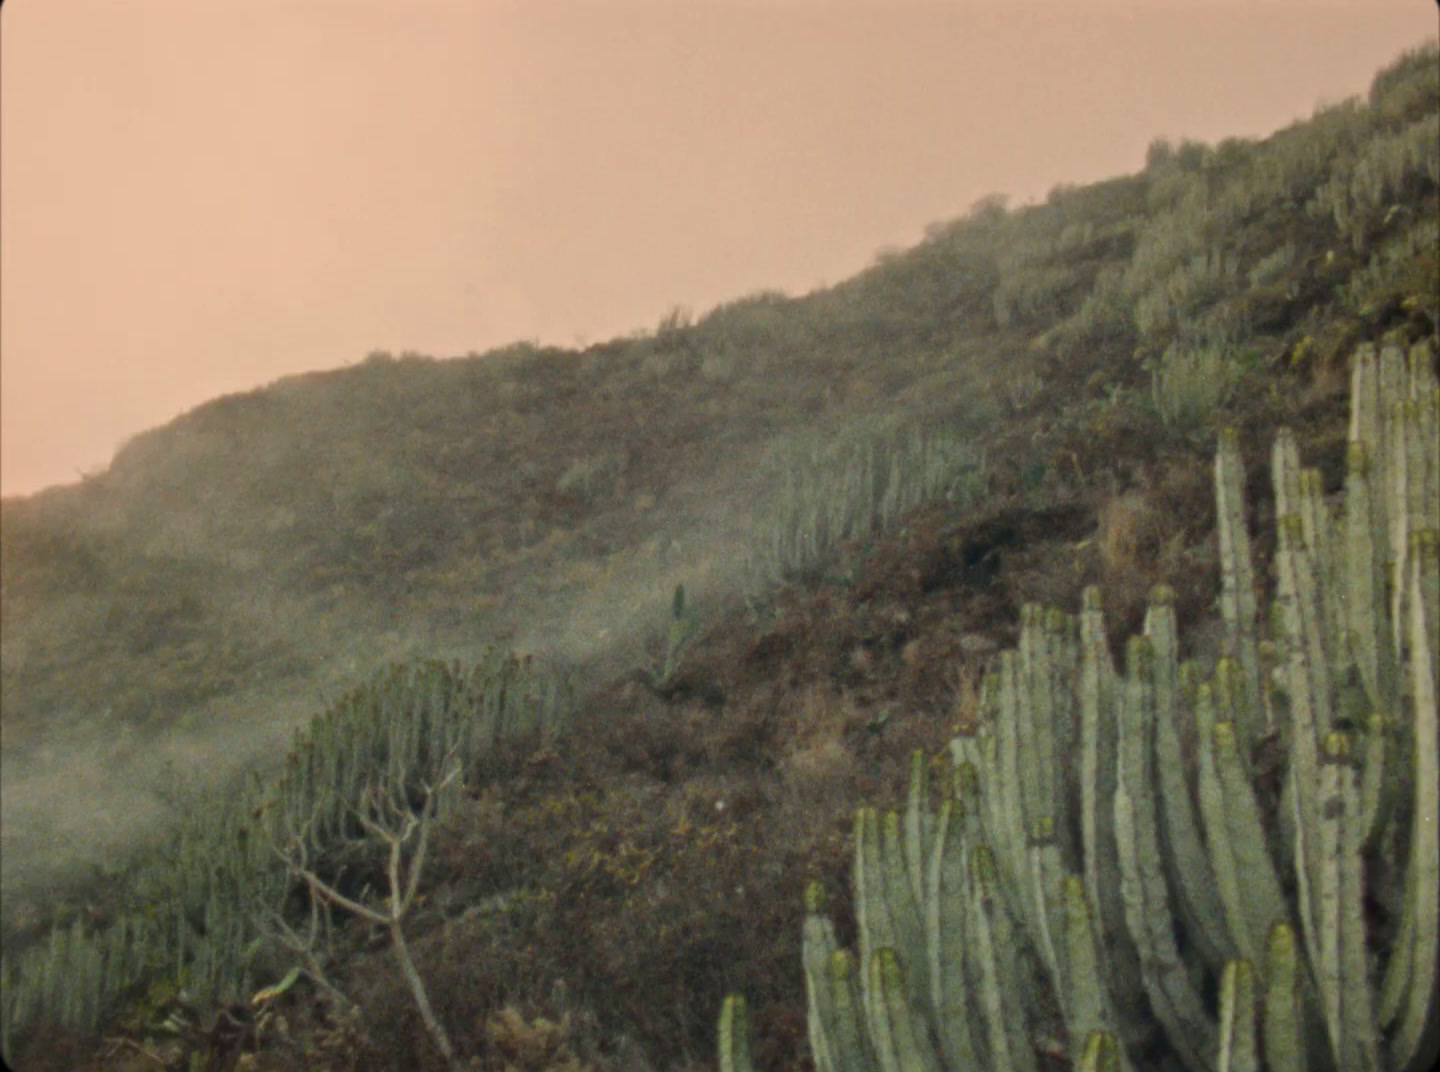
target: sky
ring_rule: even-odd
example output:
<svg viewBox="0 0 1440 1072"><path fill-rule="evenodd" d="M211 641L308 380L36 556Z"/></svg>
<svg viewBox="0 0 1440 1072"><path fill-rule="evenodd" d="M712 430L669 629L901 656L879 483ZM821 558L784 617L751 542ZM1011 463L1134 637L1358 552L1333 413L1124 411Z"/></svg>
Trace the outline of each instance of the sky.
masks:
<svg viewBox="0 0 1440 1072"><path fill-rule="evenodd" d="M960 216L979 198L998 191L1020 205L1061 185L1138 171L1154 138L1262 136L1366 88L1378 67L1437 33L1434 0L848 0L7 0L0 11L0 494L18 496L102 470L126 439L211 398L308 370L345 366L378 349L455 356L524 339L571 347L651 328L676 304L697 312L765 288L799 294L862 270L880 249L918 242L927 224Z"/></svg>

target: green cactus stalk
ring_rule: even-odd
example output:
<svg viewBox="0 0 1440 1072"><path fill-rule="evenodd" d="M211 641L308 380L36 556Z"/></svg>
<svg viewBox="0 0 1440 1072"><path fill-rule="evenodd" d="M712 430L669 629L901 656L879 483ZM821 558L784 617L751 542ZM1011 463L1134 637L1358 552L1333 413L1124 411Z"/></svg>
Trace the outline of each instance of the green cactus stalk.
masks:
<svg viewBox="0 0 1440 1072"><path fill-rule="evenodd" d="M822 914L824 905L823 887L816 881L806 887L805 900L806 913L802 937L802 955L806 985L810 1044L817 1068L824 1072L829 1072L844 1065L837 1065L838 1033L840 1029L836 1019L836 1007L830 992L830 962L838 947L832 923Z"/></svg>
<svg viewBox="0 0 1440 1072"><path fill-rule="evenodd" d="M1220 1006L1220 1034L1217 1072L1258 1072L1258 1061L1255 1007L1255 979L1251 962L1245 959L1236 959L1227 963L1222 974Z"/></svg>
<svg viewBox="0 0 1440 1072"><path fill-rule="evenodd" d="M1007 910L1004 904L993 854L983 845L973 851L971 860L972 896L968 929L981 978L978 996L986 1032L989 1067L1014 1072L1037 1072L1035 1056L1028 1035L1028 1021L1022 1006L1024 987L1020 980L1019 951Z"/></svg>
<svg viewBox="0 0 1440 1072"><path fill-rule="evenodd" d="M1354 820L1356 795L1349 767L1351 742L1347 734L1331 733L1325 739L1318 797L1319 810L1312 820L1297 808L1296 868L1302 924L1306 930L1311 960L1333 1058L1340 1068L1377 1068L1373 1016L1369 1015L1363 953L1363 919L1358 902L1351 903L1359 884L1358 838L1345 830L1347 809Z"/></svg>
<svg viewBox="0 0 1440 1072"><path fill-rule="evenodd" d="M1320 583L1319 587L1323 619L1327 624L1325 635L1327 664L1339 666L1344 655L1345 636L1342 625L1342 589L1339 575L1340 565L1336 551L1338 540L1335 530L1336 525L1325 502L1322 476L1318 469L1307 468L1300 470L1298 511L1304 543L1311 553Z"/></svg>
<svg viewBox="0 0 1440 1072"><path fill-rule="evenodd" d="M1351 406L1348 438L1350 442L1371 445L1380 444L1380 402L1377 351L1373 343L1366 342L1358 345L1352 360Z"/></svg>
<svg viewBox="0 0 1440 1072"><path fill-rule="evenodd" d="M881 842L883 858L883 889L894 925L894 940L880 944L891 947L903 956L907 992L923 1003L929 1002L928 973L924 952L924 930L920 900L910 882L910 871L906 858L900 815L894 811L888 811L884 817Z"/></svg>
<svg viewBox="0 0 1440 1072"><path fill-rule="evenodd" d="M1008 891L1013 895L1020 887L1019 873L1028 833L1024 803L1027 795L1033 791L1033 785L1027 785L1020 765L1021 749L1021 734L1025 732L1020 713L1022 702L1019 653L1007 651L1001 654L999 673L998 708L994 726L994 737L998 751L998 778L988 778L987 783L1000 802L1000 824L989 831L998 856L998 864Z"/></svg>
<svg viewBox="0 0 1440 1072"><path fill-rule="evenodd" d="M744 996L733 994L724 999L719 1022L718 1037L720 1072L754 1072L749 1058L746 1004Z"/></svg>
<svg viewBox="0 0 1440 1072"><path fill-rule="evenodd" d="M1275 509L1277 518L1286 516L1301 517L1300 462L1298 448L1293 431L1282 426L1277 432L1272 446L1271 463L1272 484L1275 492Z"/></svg>
<svg viewBox="0 0 1440 1072"><path fill-rule="evenodd" d="M996 831L992 841L1002 849L1003 869L1014 886L1007 886L1030 938L1040 954L1064 1007L1063 908L1059 900L1063 867L1054 817L1057 811L1055 731L1056 711L1055 635L1064 628L1050 629L1042 607L1032 604L1023 608L1019 656L1002 662L1001 727L998 737L1003 769L1014 770L1019 793L1010 795L1008 831Z"/></svg>
<svg viewBox="0 0 1440 1072"><path fill-rule="evenodd" d="M1001 715L1014 718L1018 729L1017 761L1021 766L1021 824L1028 832L1041 820L1053 816L1055 808L1054 698L1051 689L1051 649L1045 626L1045 611L1037 604L1027 604L1022 609L1017 665L1013 668L1015 683L1010 693L1014 704Z"/></svg>
<svg viewBox="0 0 1440 1072"><path fill-rule="evenodd" d="M1153 752L1158 782L1159 820L1170 891L1174 892L1184 922L1212 970L1220 970L1236 950L1226 926L1226 912L1200 830L1184 768L1180 745L1178 639L1174 608L1175 591L1163 584L1153 591L1143 627L1152 649L1156 715Z"/></svg>
<svg viewBox="0 0 1440 1072"><path fill-rule="evenodd" d="M908 797L903 822L903 859L912 897L917 906L923 903L926 882L925 875L935 842L935 820L930 810L926 755L923 750L912 750Z"/></svg>
<svg viewBox="0 0 1440 1072"><path fill-rule="evenodd" d="M1160 847L1154 790L1153 761L1147 746L1153 737L1155 717L1154 660L1152 644L1146 637L1132 637L1127 648L1127 674L1120 711L1117 786L1114 799L1115 833L1119 855L1121 890L1127 927L1138 948L1143 981L1151 1006L1175 1047L1192 1067L1204 1067L1206 1055L1215 1052L1215 1031L1175 944L1169 898Z"/></svg>
<svg viewBox="0 0 1440 1072"><path fill-rule="evenodd" d="M930 1013L937 1030L946 1068L976 1068L980 1060L969 1011L972 982L966 971L967 942L964 907L973 896L967 866L969 847L964 816L966 806L958 784L962 778L956 770L956 796L942 804L935 830L935 841L927 871L925 907L925 942L929 975Z"/></svg>
<svg viewBox="0 0 1440 1072"><path fill-rule="evenodd" d="M1122 1052L1114 1034L1107 1032L1094 1032L1085 1039L1082 1057L1077 1065L1077 1072L1120 1072Z"/></svg>
<svg viewBox="0 0 1440 1072"><path fill-rule="evenodd" d="M905 982L906 974L892 948L881 948L874 953L870 962L867 1010L881 1072L941 1072L942 1068L923 1021L911 1007Z"/></svg>
<svg viewBox="0 0 1440 1072"><path fill-rule="evenodd" d="M1371 708L1388 716L1396 714L1396 653L1391 633L1380 626L1386 616L1384 553L1386 542L1383 511L1372 496L1373 470L1371 450L1365 442L1352 441L1347 451L1345 569L1344 585L1348 596L1344 603L1345 623L1351 656L1357 664Z"/></svg>
<svg viewBox="0 0 1440 1072"><path fill-rule="evenodd" d="M1423 482L1424 463L1421 450L1434 450L1433 443L1422 447L1418 439L1418 408L1413 400L1405 399L1393 403L1388 424L1392 453L1389 476L1393 482L1388 494L1393 506L1390 517L1392 596L1390 619L1394 629L1394 641L1397 649L1402 649L1408 608L1409 586L1406 581L1410 573L1410 533L1423 523L1418 516L1417 503L1422 494L1416 486Z"/></svg>
<svg viewBox="0 0 1440 1072"><path fill-rule="evenodd" d="M1234 723L1227 721L1216 722L1209 734L1208 748L1203 742L1200 757L1200 795L1212 863L1235 949L1253 964L1263 963L1263 952L1268 933L1274 925L1288 922L1289 916L1279 880L1268 854L1260 809L1240 761ZM1207 711L1210 704L1210 687L1202 684L1197 707Z"/></svg>
<svg viewBox="0 0 1440 1072"><path fill-rule="evenodd" d="M1099 588L1091 587L1084 590L1080 632L1083 649L1081 687L1081 761L1082 845L1087 895L1093 906L1118 905L1119 877L1114 864L1113 812L1106 806L1113 798L1116 742L1111 714L1116 700L1115 671L1107 645ZM1104 921L1104 929L1110 933L1119 921L1108 916Z"/></svg>
<svg viewBox="0 0 1440 1072"><path fill-rule="evenodd" d="M1414 798L1402 924L1379 1000L1380 1022L1392 1026L1392 1050L1396 1067L1418 1068L1440 1048L1440 1009L1436 983L1440 958L1436 935L1440 930L1440 813L1440 733L1437 729L1437 638L1437 579L1440 575L1435 530L1416 534L1416 553L1412 561L1410 634L1413 705L1412 743Z"/></svg>
<svg viewBox="0 0 1440 1072"><path fill-rule="evenodd" d="M1217 521L1222 583L1220 602L1226 633L1226 652L1240 665L1242 685L1249 698L1247 710L1258 715L1263 713L1257 631L1258 609L1248 530L1245 521L1244 470L1235 429L1226 427L1221 436L1215 464L1217 507ZM1240 727L1245 742L1253 741L1266 727L1257 722L1241 722Z"/></svg>
<svg viewBox="0 0 1440 1072"><path fill-rule="evenodd" d="M1116 1020L1110 1010L1090 904L1086 900L1084 880L1068 874L1064 880L1065 931L1067 950L1065 960L1068 971L1065 1006L1068 1011L1066 1025L1071 1043L1072 1062L1079 1066L1084 1060L1087 1040L1112 1028Z"/></svg>
<svg viewBox="0 0 1440 1072"><path fill-rule="evenodd" d="M1305 1072L1307 1065L1301 994L1301 970L1294 928L1288 924L1276 923L1267 937L1263 1033L1267 1072Z"/></svg>
<svg viewBox="0 0 1440 1072"><path fill-rule="evenodd" d="M855 890L855 907L859 936L861 961L866 963L872 950L896 944L896 930L886 892L881 850L878 812L870 806L857 809L854 832L855 856L853 871Z"/></svg>

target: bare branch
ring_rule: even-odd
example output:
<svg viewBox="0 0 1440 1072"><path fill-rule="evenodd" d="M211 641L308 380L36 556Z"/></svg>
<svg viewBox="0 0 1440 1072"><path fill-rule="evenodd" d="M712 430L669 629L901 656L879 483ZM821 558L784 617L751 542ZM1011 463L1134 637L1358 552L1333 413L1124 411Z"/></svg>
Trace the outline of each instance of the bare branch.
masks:
<svg viewBox="0 0 1440 1072"><path fill-rule="evenodd" d="M314 950L314 945L318 923L318 907L320 900L312 891L310 934L303 938L293 930L278 911L267 907L265 920L256 920L261 929L269 931L270 935L303 960L302 972L343 1008L348 1008L352 1003L328 978Z"/></svg>
<svg viewBox="0 0 1440 1072"><path fill-rule="evenodd" d="M293 838L287 854L275 848L285 861L290 872L305 881L312 898L312 937L306 944L280 919L279 924L319 975L319 966L313 955L314 907L317 898L343 907L357 917L388 927L398 963L429 1033L452 1069L464 1067L456 1058L449 1037L432 1010L425 987L411 957L401 924L416 896L425 860L430 825L435 813L437 794L460 774L460 766L453 762L454 746L446 754L444 761L449 770L437 786L425 785L425 797L418 817L406 807L400 789L393 787L382 794L373 784L362 793L360 805L349 809L368 833L389 847L387 912L381 913L344 895L309 869L303 836ZM418 829L420 836L407 873L402 878L404 847ZM371 808L389 817L385 823L365 813Z"/></svg>

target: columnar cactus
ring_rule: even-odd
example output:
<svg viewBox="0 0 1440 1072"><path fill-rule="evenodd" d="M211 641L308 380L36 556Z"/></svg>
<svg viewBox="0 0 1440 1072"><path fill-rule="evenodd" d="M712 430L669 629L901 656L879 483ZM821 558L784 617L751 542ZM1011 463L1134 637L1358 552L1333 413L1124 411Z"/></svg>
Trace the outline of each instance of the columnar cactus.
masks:
<svg viewBox="0 0 1440 1072"><path fill-rule="evenodd" d="M252 993L257 981L257 954L265 945L256 923L284 900L287 878L273 850L298 836L318 856L359 829L352 811L369 782L401 798L416 791L448 753L467 765L507 735L562 726L573 712L573 684L567 674L542 672L529 658L491 651L481 664L467 669L435 662L392 666L344 697L298 732L283 772L268 785L253 777L239 792L198 794L166 845L114 893L120 919L107 928L90 934L79 926L54 931L49 942L0 961L0 1052L7 1053L22 1034L47 1020L78 1030L92 1029L137 982L159 978L184 987L201 1000L231 1001ZM440 812L458 800L458 781L435 798Z"/></svg>
<svg viewBox="0 0 1440 1072"><path fill-rule="evenodd" d="M1130 639L1123 678L1107 652L1098 590L1087 590L1079 622L1026 606L1018 651L1005 653L982 687L983 726L951 742L953 781L937 816L930 811L922 758L916 756L904 818L862 807L857 817L855 891L860 930L859 960L837 947L816 886L806 892L805 959L812 1048L820 1072L1037 1068L1036 1052L1063 1049L1075 1069L1124 1068L1175 1061L1192 1070L1399 1072L1429 1068L1440 1052L1440 748L1436 696L1440 595L1437 388L1429 346L1416 347L1407 366L1396 346L1357 354L1344 518L1333 518L1317 472L1301 468L1294 438L1282 430L1271 459L1277 499L1277 600L1261 630L1244 522L1243 474L1234 433L1223 434L1215 465L1227 648L1210 676L1180 661L1171 590L1155 590L1143 635ZM1269 789L1255 748L1274 737L1283 745L1282 789ZM1185 761L1180 725L1192 718L1198 754ZM1404 875L1399 884L1371 883L1382 861ZM736 1005L727 1001L724 1030L735 1053ZM1378 934L1364 901L1381 904ZM1066 801L1079 799L1081 815L1071 823Z"/></svg>

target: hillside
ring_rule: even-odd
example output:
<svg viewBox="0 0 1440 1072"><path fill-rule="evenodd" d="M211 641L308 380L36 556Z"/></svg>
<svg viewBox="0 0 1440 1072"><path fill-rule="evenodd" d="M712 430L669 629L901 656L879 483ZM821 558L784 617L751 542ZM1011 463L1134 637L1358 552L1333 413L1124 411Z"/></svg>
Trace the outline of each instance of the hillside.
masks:
<svg viewBox="0 0 1440 1072"><path fill-rule="evenodd" d="M1367 99L1337 104L1264 140L1152 145L1143 171L1011 209L993 197L844 283L800 297L761 293L695 317L675 309L651 331L574 352L524 345L455 359L384 355L213 401L126 444L103 474L0 505L0 699L4 771L4 930L6 963L57 925L90 934L111 924L94 883L145 874L146 840L247 767L274 774L291 731L394 659L482 660L489 644L531 653L575 682L570 731L503 742L467 772L468 791L437 828L421 906L406 931L457 1047L495 1067L563 1065L556 1040L513 1019L565 1021L571 1067L680 1068L713 1061L716 1011L725 992L749 995L757 1068L800 1068L807 1046L799 955L800 891L811 876L847 890L854 806L898 799L912 747L934 752L974 712L975 686L990 654L1015 641L1024 602L1074 608L1085 585L1100 584L1115 639L1135 629L1153 584L1171 583L1183 636L1213 632L1217 571L1211 462L1219 428L1239 428L1264 561L1272 517L1262 465L1275 427L1289 426L1333 493L1343 481L1348 360L1359 341L1432 338L1440 321L1440 63L1429 45L1378 74ZM305 983L248 1066L442 1067L385 947L357 924L338 936L327 974L364 1015L360 1019ZM24 1068L139 1067L148 1027L174 989L129 994L128 1021L97 1031L49 1027L23 1041ZM679 642L665 633L678 583L693 626ZM518 892L517 907L486 915L465 909ZM381 854L344 859L375 880ZM199 994L194 1015L208 1029L216 1013ZM176 1062L199 1044L182 1032Z"/></svg>

